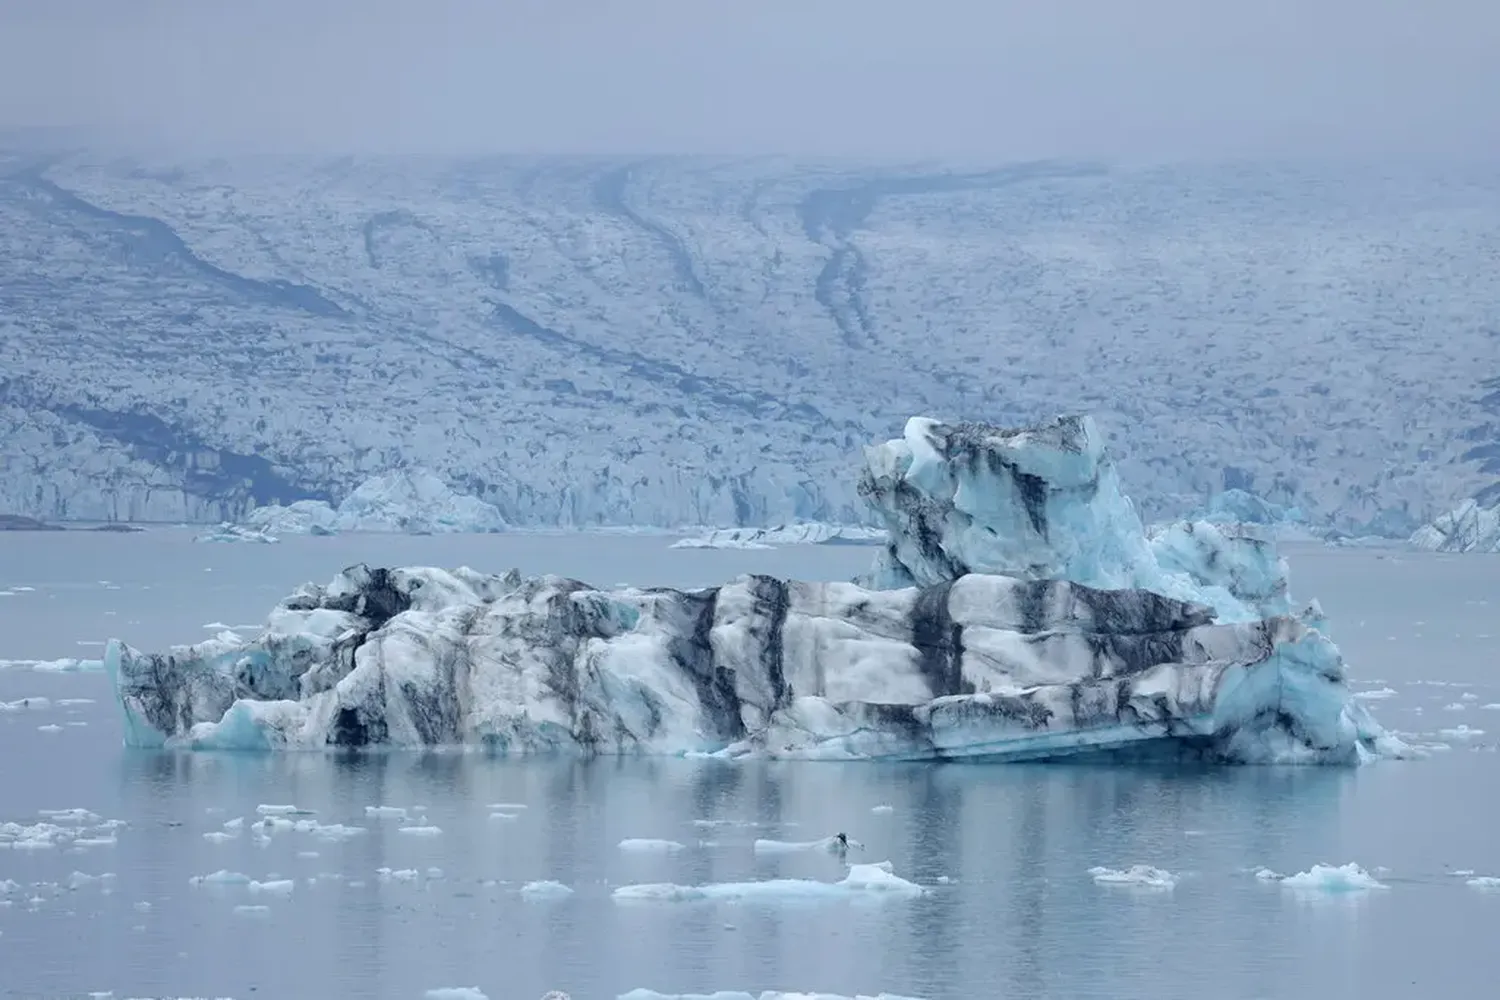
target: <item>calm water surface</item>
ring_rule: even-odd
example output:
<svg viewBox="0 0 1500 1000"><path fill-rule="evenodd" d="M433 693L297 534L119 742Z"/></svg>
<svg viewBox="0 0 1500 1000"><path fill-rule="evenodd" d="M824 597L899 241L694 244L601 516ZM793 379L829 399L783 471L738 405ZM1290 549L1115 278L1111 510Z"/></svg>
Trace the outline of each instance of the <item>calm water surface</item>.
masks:
<svg viewBox="0 0 1500 1000"><path fill-rule="evenodd" d="M104 678L0 670L0 703L45 696L47 707L0 709L0 822L38 823L40 810L88 808L93 839L116 819L113 844L0 850L0 880L18 883L0 902L0 997L171 996L418 998L435 986L478 986L492 999L534 1000L549 988L606 1000L638 986L669 992L792 990L905 994L927 998L1239 998L1484 996L1494 992L1500 892L1471 888L1455 870L1500 876L1500 707L1500 609L1500 559L1291 547L1294 593L1321 599L1362 690L1394 692L1372 703L1382 721L1435 748L1427 759L1359 769L900 766L659 760L494 760L463 754L286 757L126 752ZM94 657L111 634L149 649L208 636L205 624L258 622L282 593L359 560L558 572L599 583L707 584L747 570L840 579L866 567L871 549L814 547L763 552L671 551L662 538L618 536L354 537L290 540L278 546L196 545L180 530L136 536L0 534L0 658ZM622 903L610 891L629 882L705 884L775 878L839 880L845 868L825 853L756 854L755 838L808 841L838 831L864 842L859 860L889 860L898 874L931 888L926 897ZM1252 876L1261 865L1284 873L1352 861L1380 872L1387 889L1345 894L1298 892ZM318 823L363 827L343 839L290 829L259 837L223 826L265 804L297 805ZM1152 864L1183 876L1172 892L1097 885L1088 868ZM190 885L190 878L222 870L295 883L289 895L237 885ZM622 851L623 838L660 838L683 844L677 852ZM574 891L554 899L521 891L532 881L557 880ZM365 814L372 804L412 808L407 821Z"/></svg>

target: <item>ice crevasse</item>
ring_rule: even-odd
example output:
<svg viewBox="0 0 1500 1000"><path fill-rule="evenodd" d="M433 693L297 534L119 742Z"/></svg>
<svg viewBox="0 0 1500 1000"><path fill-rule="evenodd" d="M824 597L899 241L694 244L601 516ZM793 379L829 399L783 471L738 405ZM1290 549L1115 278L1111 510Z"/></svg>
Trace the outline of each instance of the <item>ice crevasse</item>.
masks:
<svg viewBox="0 0 1500 1000"><path fill-rule="evenodd" d="M860 490L889 535L869 576L860 582L801 582L749 575L706 589L626 588L604 590L557 576L488 575L468 569L350 567L325 586L305 585L276 606L259 636L230 635L152 655L111 640L105 658L133 745L231 749L469 746L497 751L994 761L1048 759L1084 754L1185 756L1232 762L1355 763L1405 750L1348 692L1343 661L1315 612L1291 613L1285 566L1270 539L1243 525L1178 524L1147 536L1090 419L1069 417L1021 430L913 418L898 439L867 449Z"/></svg>

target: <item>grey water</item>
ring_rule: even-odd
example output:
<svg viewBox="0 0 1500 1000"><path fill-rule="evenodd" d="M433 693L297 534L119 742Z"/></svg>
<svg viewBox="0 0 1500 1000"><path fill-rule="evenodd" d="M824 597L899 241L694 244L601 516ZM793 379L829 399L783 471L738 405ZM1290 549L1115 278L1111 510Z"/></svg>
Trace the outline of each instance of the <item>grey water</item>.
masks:
<svg viewBox="0 0 1500 1000"><path fill-rule="evenodd" d="M1295 596L1321 600L1356 681L1381 721L1428 749L1425 758L1348 769L1057 765L939 766L678 760L508 760L461 753L363 756L198 754L126 750L105 677L0 669L0 823L82 825L92 845L1 846L0 935L0 997L151 996L420 998L433 987L476 987L493 1000L564 990L576 1000L608 1000L640 986L665 993L782 990L967 998L1365 998L1487 995L1493 986L1500 892L1470 886L1461 872L1500 876L1500 558L1290 546ZM275 546L193 544L191 532L164 529L137 535L0 534L0 660L96 657L110 635L153 650L262 620L275 600L306 579L325 581L352 561L559 572L595 583L709 584L747 571L842 579L868 566L871 548L799 547L767 551L670 550L662 536L539 535L415 538L378 536L288 539ZM926 896L621 903L610 896L620 884L842 878L844 865L824 853L756 854L755 838L810 841L840 830L864 844L849 860L890 861L896 874L928 887ZM1385 889L1305 892L1254 877L1261 865L1285 873L1353 861L1376 874ZM341 839L288 828L258 836L223 824L258 821L258 805L297 805L319 823L363 828ZM1096 884L1087 869L1149 863L1182 876L1171 891ZM189 881L220 870L295 883L288 894ZM623 851L627 837L679 841L678 851ZM541 879L568 885L566 896L522 892ZM408 821L366 814L366 806L408 807ZM74 808L98 817L46 819L40 811Z"/></svg>

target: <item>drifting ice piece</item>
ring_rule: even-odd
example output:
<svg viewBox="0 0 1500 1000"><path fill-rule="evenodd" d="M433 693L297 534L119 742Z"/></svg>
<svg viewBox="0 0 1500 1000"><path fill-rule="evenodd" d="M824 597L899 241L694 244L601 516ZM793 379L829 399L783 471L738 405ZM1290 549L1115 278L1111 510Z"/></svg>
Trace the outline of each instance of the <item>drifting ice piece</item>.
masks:
<svg viewBox="0 0 1500 1000"><path fill-rule="evenodd" d="M749 576L707 590L600 589L559 577L490 576L469 570L350 568L326 587L306 586L278 605L261 637L246 642L233 635L148 656L112 640L104 658L126 717L128 743L254 749L468 744L509 752L702 753L783 757L1008 760L1045 759L1099 751L1184 754L1222 760L1350 763L1403 750L1349 694L1338 649L1308 619L1269 613L1286 608L1285 568L1270 543L1252 533L1203 523L1173 527L1148 541L1087 419L1070 418L1022 432L913 419L904 439L870 450L862 491L889 522L891 536L874 575L884 589Z"/></svg>

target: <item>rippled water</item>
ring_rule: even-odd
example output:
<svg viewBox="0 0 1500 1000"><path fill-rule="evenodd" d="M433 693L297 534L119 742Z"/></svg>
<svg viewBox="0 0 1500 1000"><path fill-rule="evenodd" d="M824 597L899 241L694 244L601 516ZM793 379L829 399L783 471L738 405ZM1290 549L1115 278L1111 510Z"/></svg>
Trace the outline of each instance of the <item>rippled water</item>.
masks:
<svg viewBox="0 0 1500 1000"><path fill-rule="evenodd" d="M172 996L417 998L434 986L477 986L491 998L533 1000L552 988L589 1000L645 987L665 992L792 989L942 998L1245 998L1487 995L1493 984L1492 942L1500 928L1500 892L1469 885L1470 875L1500 875L1500 755L1500 674L1500 559L1307 548L1292 550L1295 594L1320 597L1363 691L1392 693L1373 702L1381 720L1434 747L1429 758L1359 769L909 766L649 760L497 760L466 754L274 757L125 751L104 678L0 670L0 825L45 823L0 852L0 884L16 882L0 907L0 996ZM821 547L761 552L670 551L659 537L308 538L271 546L196 546L181 531L129 536L0 535L0 659L88 656L111 634L149 648L205 636L204 624L257 622L281 593L358 560L558 571L594 582L709 583L748 569L833 579L864 568L871 550ZM884 861L925 894L811 891L797 882L741 900L620 901L616 888L649 882L701 887L778 878L836 883L849 869L826 850L755 851L754 840L812 841L842 830L863 844L850 861ZM1284 874L1352 860L1370 871L1385 888L1340 893L1296 889L1254 875L1262 865ZM1178 876L1171 890L1097 883L1088 869L1150 864ZM223 870L262 884L191 884ZM275 820L267 831L260 805L308 810ZM522 891L544 879L568 885L570 894ZM368 814L369 805L407 808L407 818ZM73 807L94 815L45 817L39 812Z"/></svg>

